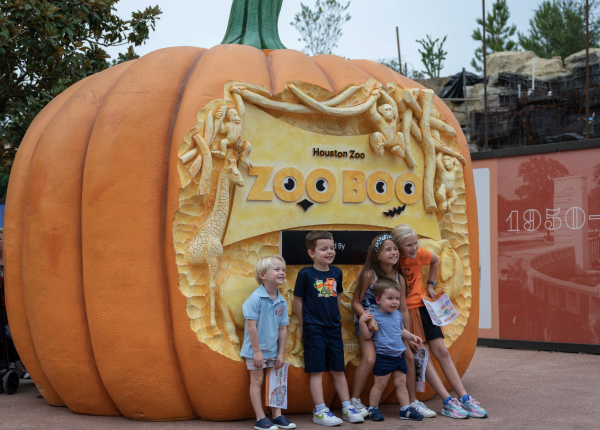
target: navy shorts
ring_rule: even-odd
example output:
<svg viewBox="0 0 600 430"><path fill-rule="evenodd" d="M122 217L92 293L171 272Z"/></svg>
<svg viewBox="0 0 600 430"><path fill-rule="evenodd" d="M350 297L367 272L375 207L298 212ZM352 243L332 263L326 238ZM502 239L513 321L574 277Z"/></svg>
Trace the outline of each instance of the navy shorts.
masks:
<svg viewBox="0 0 600 430"><path fill-rule="evenodd" d="M344 372L344 353L341 328L331 327L325 327L313 325L308 325L303 328L304 355L305 369L305 373L318 373L328 371Z"/></svg>
<svg viewBox="0 0 600 430"><path fill-rule="evenodd" d="M405 374L407 373L407 366L405 358L403 353L399 357L395 357L387 355L380 354L376 354L376 362L374 368L374 376L386 376L390 374L395 371L399 371Z"/></svg>

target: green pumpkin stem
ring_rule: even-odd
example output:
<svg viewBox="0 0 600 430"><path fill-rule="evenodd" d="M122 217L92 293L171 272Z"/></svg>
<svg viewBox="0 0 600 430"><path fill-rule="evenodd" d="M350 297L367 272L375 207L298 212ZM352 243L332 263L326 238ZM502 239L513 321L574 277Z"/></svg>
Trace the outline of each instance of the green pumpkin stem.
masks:
<svg viewBox="0 0 600 430"><path fill-rule="evenodd" d="M283 0L233 0L226 34L221 44L241 44L255 47L259 49L287 49L280 40L278 32L278 20Z"/></svg>

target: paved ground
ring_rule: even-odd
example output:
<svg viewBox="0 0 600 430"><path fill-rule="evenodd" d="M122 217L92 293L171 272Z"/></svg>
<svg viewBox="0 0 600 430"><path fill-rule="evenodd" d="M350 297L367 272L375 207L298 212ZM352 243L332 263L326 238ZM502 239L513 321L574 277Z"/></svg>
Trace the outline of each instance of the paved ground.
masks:
<svg viewBox="0 0 600 430"><path fill-rule="evenodd" d="M358 425L345 424L341 427L349 430L392 429L450 429L454 428L551 430L560 429L600 429L600 356L592 355L508 350L479 347L469 369L463 379L466 388L488 411L490 418L483 420L454 420L440 416L418 422L401 421L397 419L398 405L382 405L382 411L387 418L383 423L368 422ZM131 421L122 417L100 417L77 415L64 408L51 407L41 397L30 381L23 381L19 392L11 396L0 394L0 429L148 429L153 430L214 429L221 430L253 428L252 420L218 423L195 420L188 421L151 423ZM302 429L324 429L313 424L309 414L287 416ZM442 401L436 397L426 403L431 408L439 412Z"/></svg>

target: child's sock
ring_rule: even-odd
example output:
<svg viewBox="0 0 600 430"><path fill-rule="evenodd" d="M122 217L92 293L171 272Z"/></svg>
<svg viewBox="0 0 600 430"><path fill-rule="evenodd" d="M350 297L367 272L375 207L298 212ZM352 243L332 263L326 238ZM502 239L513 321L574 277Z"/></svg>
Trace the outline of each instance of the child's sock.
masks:
<svg viewBox="0 0 600 430"><path fill-rule="evenodd" d="M461 402L464 403L467 401L468 401L469 397L469 395L467 394L461 397Z"/></svg>
<svg viewBox="0 0 600 430"><path fill-rule="evenodd" d="M399 410L403 411L406 411L410 406L411 405L407 405L400 408L402 409Z"/></svg>
<svg viewBox="0 0 600 430"><path fill-rule="evenodd" d="M450 396L446 398L443 402L444 405L447 405L448 403L452 398L452 396Z"/></svg>
<svg viewBox="0 0 600 430"><path fill-rule="evenodd" d="M323 402L322 404L315 405L315 412L318 412L323 409L327 407L326 406Z"/></svg>
<svg viewBox="0 0 600 430"><path fill-rule="evenodd" d="M342 408L345 408L351 406L351 402L349 401L344 401L346 402L342 402Z"/></svg>

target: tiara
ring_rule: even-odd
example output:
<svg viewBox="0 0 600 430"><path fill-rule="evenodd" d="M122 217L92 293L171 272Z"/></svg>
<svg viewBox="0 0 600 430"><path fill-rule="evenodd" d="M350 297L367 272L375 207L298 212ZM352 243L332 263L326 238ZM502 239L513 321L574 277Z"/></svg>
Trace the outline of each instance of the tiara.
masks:
<svg viewBox="0 0 600 430"><path fill-rule="evenodd" d="M378 238L375 244L375 250L377 253L382 243L386 240L392 240L393 242L393 238L391 235L385 234Z"/></svg>

